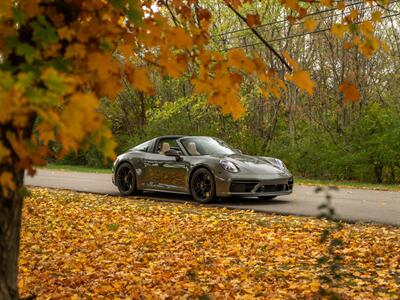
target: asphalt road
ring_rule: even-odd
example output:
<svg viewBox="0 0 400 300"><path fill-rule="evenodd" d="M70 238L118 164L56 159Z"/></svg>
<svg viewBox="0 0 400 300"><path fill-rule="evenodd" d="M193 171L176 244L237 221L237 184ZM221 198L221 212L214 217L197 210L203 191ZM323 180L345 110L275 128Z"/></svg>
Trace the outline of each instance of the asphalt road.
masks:
<svg viewBox="0 0 400 300"><path fill-rule="evenodd" d="M346 221L357 222L369 222L395 225L400 226L400 192L353 189L341 189L337 191L331 191L332 199L338 218ZM317 216L319 213L317 208L319 204L323 203L325 199L324 193L315 193L315 187L295 185L293 194L286 196L281 196L269 201L252 198L231 198L220 201L212 205L236 209L248 209L258 211L271 213L301 215L310 216ZM64 189L85 192L113 195L119 195L117 188L111 183L111 174L103 174L76 172L70 172L46 170L38 170L37 174L33 177L25 176L25 184L31 186L35 186ZM187 202L194 202L190 196L161 193L145 193L144 197L160 201Z"/></svg>

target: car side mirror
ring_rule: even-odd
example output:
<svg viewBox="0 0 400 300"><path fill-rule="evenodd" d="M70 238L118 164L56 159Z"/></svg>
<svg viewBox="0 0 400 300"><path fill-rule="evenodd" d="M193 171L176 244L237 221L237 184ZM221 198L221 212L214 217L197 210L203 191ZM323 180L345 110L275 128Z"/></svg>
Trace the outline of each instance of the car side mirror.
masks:
<svg viewBox="0 0 400 300"><path fill-rule="evenodd" d="M181 159L181 157L179 153L175 149L171 149L167 151L164 154L167 156L175 156L176 160L176 161L180 161Z"/></svg>

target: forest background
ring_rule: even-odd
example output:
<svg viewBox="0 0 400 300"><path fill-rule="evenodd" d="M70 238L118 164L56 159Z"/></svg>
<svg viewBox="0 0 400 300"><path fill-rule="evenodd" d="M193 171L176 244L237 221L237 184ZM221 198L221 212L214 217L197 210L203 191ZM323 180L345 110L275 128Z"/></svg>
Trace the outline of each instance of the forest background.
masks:
<svg viewBox="0 0 400 300"><path fill-rule="evenodd" d="M156 70L151 75L155 93L150 96L136 90L126 82L114 102L104 98L101 109L107 120L117 144L116 152L120 153L144 141L156 136L169 134L206 135L218 137L247 154L280 157L296 176L307 178L394 183L400 183L400 104L399 100L400 84L400 15L400 5L395 1L390 4L382 20L375 28L375 35L391 47L385 51L381 51L368 58L355 49L346 49L346 40L338 39L330 33L333 25L342 17L341 11L323 10L313 17L317 21L287 22L286 10L278 3L271 2L266 5L252 6L251 11L257 10L261 25L256 29L273 46L281 51L288 49L301 66L311 72L311 76L318 84L312 96L302 93L293 85L287 83L287 93L279 98L264 94L249 81L242 86L240 100L246 109L245 115L238 120L222 113L218 107L208 105L206 97L195 95L189 74L178 79L163 77ZM249 29L221 1L207 0L206 4L214 13L211 26L212 48L223 52L230 49L245 49L247 53L255 52L277 70L284 68ZM90 147L68 156L56 163L109 168L112 161L105 160L96 146ZM337 86L349 77L360 92L360 100L347 102ZM374 6L355 1L347 6L358 10L360 18L374 10ZM50 163L57 160L49 158Z"/></svg>

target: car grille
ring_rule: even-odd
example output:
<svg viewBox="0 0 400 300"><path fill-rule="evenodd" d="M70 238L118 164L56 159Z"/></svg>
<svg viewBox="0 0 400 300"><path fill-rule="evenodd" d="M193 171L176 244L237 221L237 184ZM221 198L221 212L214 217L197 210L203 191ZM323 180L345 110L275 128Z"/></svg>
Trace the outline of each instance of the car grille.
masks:
<svg viewBox="0 0 400 300"><path fill-rule="evenodd" d="M278 192L292 190L293 186L293 178L289 178L287 184L280 184L268 185L264 185L259 187L256 192Z"/></svg>
<svg viewBox="0 0 400 300"><path fill-rule="evenodd" d="M230 192L251 192L254 188L259 182L255 181L232 181L231 185L230 186Z"/></svg>
<svg viewBox="0 0 400 300"><path fill-rule="evenodd" d="M257 188L256 193L269 193L287 191L292 190L293 186L293 177L288 179L287 183L286 183L263 185ZM247 193L252 192L255 187L260 182L256 181L248 181L236 180L231 182L230 188L230 192L241 193Z"/></svg>
<svg viewBox="0 0 400 300"><path fill-rule="evenodd" d="M274 185L266 185L262 186L256 190L258 191L256 192L276 192L285 191L286 185L284 184L278 184Z"/></svg>

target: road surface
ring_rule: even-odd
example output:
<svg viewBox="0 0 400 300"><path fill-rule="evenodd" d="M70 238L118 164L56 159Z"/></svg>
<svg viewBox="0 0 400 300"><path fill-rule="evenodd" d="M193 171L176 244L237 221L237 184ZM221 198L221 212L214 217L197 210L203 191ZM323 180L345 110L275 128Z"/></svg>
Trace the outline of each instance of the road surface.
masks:
<svg viewBox="0 0 400 300"><path fill-rule="evenodd" d="M369 222L395 225L400 226L400 192L386 191L380 191L356 189L341 189L338 191L331 191L332 199L338 218L346 221L357 222ZM319 204L323 203L325 198L323 193L315 193L315 187L295 185L293 194L286 196L280 196L273 200L266 201L255 198L231 198L220 201L212 205L236 209L248 209L262 212L311 216L316 216L320 213L317 208ZM25 176L25 184L31 186L35 186L64 189L85 192L113 195L119 195L117 188L111 182L111 174L86 173L82 172L70 172L46 170L40 169L34 177ZM190 196L161 193L145 193L144 196L154 200L180 202L194 202Z"/></svg>

